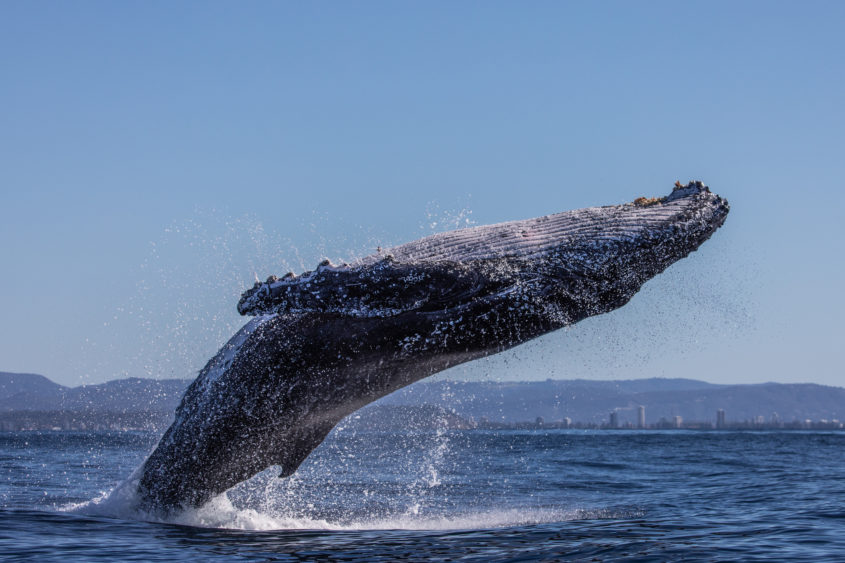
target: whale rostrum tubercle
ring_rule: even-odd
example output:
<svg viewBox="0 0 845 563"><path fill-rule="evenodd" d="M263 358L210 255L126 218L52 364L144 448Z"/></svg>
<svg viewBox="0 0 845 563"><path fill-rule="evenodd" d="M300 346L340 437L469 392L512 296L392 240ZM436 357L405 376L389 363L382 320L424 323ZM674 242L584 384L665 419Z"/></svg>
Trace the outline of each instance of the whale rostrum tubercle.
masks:
<svg viewBox="0 0 845 563"><path fill-rule="evenodd" d="M393 391L455 365L500 352L593 315L607 312L626 304L645 282L697 248L723 224L730 206L700 182L692 182L661 198L640 198L629 204L582 209L536 218L445 232L382 251L353 263L336 266L327 262L299 276L271 277L245 292L237 306L241 314L254 316L212 358L184 394L173 423L138 472L138 500L143 509L165 512L196 506L273 465L281 467L281 477L290 476L342 418Z"/></svg>

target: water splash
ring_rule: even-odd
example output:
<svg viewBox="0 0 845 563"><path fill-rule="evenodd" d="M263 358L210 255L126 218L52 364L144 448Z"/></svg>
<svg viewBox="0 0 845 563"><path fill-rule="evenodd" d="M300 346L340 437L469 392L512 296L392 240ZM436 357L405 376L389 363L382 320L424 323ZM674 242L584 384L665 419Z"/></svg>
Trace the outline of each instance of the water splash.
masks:
<svg viewBox="0 0 845 563"><path fill-rule="evenodd" d="M642 517L643 511L633 508L592 508L540 507L532 506L499 508L493 507L463 510L427 510L419 503L411 503L402 511L375 513L351 513L324 515L312 503L302 507L273 506L266 501L253 506L244 506L234 502L228 493L221 494L201 507L187 510L164 519L157 515L141 512L135 509L130 497L104 493L92 501L63 505L59 510L81 515L145 521L205 528L261 531L284 530L320 530L343 531L370 530L434 530L491 529L579 520L626 519ZM283 499L289 502L297 500L291 497ZM374 494L365 489L361 494Z"/></svg>
<svg viewBox="0 0 845 563"><path fill-rule="evenodd" d="M138 510L135 494L137 472L110 493L103 493L91 501L61 506L60 510L82 515L157 522L208 528L247 530L448 530L500 528L587 519L613 519L637 517L641 512L634 508L593 507L561 504L561 498L543 504L533 492L524 493L507 477L513 469L507 466L497 482L499 460L494 448L481 447L473 441L486 437L438 428L424 431L410 430L401 433L359 431L353 422L345 422L290 478L278 479L279 468L271 468L212 499L200 508L190 509L166 518Z"/></svg>
<svg viewBox="0 0 845 563"><path fill-rule="evenodd" d="M419 224L419 235L424 236L441 232L471 227L476 223L472 218L472 211L469 205L470 195L468 194L463 203L458 203L457 207L442 209L440 202L432 201L426 205L424 221Z"/></svg>
<svg viewBox="0 0 845 563"><path fill-rule="evenodd" d="M401 237L385 232L375 225L361 225L317 211L301 218L296 225L268 226L253 214L234 215L216 209L196 208L191 216L174 221L162 229L139 260L138 268L121 282L125 289L118 302L104 303L100 331L85 335L80 344L82 351L71 371L81 374L79 384L124 377L193 378L203 364L245 321L234 308L242 292L253 285L256 278L263 279L272 273L303 272L327 257L334 262L352 261L397 243L416 234L410 232ZM425 227L439 231L472 225L471 212L467 206L441 211L439 203L431 202L425 212Z"/></svg>

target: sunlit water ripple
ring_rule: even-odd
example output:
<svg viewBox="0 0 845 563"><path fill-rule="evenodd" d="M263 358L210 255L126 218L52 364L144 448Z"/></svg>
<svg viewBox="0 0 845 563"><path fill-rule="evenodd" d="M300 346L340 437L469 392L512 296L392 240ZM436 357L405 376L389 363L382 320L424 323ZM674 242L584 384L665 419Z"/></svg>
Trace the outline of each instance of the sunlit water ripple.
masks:
<svg viewBox="0 0 845 563"><path fill-rule="evenodd" d="M444 559L474 561L501 560L757 560L812 561L845 559L845 433L796 432L472 431L412 433L334 432L290 480L276 479L276 471L267 471L206 506L166 522L145 522L107 492L128 476L155 444L156 436L143 433L0 433L0 555L7 560L300 560L319 559L379 561Z"/></svg>

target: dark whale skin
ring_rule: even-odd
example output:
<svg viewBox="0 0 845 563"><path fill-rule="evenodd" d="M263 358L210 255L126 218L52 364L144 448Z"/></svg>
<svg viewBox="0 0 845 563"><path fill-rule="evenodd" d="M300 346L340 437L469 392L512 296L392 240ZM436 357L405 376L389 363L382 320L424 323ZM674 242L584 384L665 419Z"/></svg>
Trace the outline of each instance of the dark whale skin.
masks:
<svg viewBox="0 0 845 563"><path fill-rule="evenodd" d="M336 267L326 264L299 277L271 278L245 293L238 307L243 314L259 314L231 339L192 382L177 409L174 422L139 471L138 504L147 511L163 513L199 506L229 488L274 465L281 466L281 477L290 476L343 417L395 390L450 367L511 348L549 332L626 304L645 282L697 248L723 224L729 210L728 203L699 182L692 182L662 199L639 200L633 204L585 209L546 217L439 234L363 259L357 264Z"/></svg>

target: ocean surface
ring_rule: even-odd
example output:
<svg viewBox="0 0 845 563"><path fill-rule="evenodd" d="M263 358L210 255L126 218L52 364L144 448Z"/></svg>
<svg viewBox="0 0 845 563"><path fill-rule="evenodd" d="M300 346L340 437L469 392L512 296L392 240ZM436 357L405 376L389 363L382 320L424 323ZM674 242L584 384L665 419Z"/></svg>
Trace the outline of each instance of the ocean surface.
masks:
<svg viewBox="0 0 845 563"><path fill-rule="evenodd" d="M120 560L125 561L289 561L312 560L367 561L427 560L496 561L572 560L589 561L845 561L845 432L563 431L438 431L411 433L334 431L289 480L269 470L199 509L165 522L146 522L121 495L107 494L132 473L154 446L158 436L147 433L0 432L0 559L12 561Z"/></svg>

